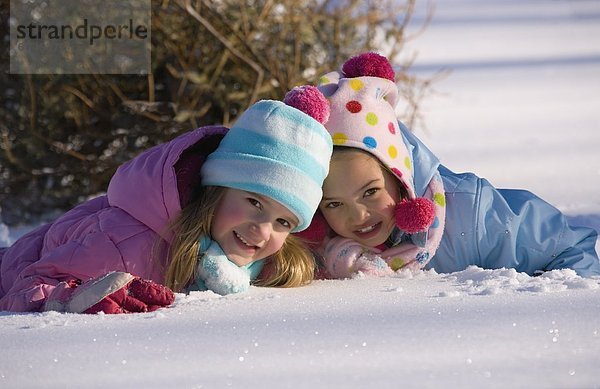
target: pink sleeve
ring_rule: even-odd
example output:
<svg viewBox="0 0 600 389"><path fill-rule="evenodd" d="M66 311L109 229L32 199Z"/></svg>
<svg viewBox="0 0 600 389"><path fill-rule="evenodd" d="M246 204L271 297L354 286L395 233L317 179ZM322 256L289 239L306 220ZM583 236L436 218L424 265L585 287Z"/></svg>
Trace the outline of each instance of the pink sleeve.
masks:
<svg viewBox="0 0 600 389"><path fill-rule="evenodd" d="M0 310L20 312L29 312L42 310L46 299L58 284L62 281L77 279L84 281L107 273L111 271L127 271L124 264L121 254L113 242L105 234L98 232L86 235L82 241L70 241L64 244L44 253L40 259L20 271L13 284L0 301Z"/></svg>

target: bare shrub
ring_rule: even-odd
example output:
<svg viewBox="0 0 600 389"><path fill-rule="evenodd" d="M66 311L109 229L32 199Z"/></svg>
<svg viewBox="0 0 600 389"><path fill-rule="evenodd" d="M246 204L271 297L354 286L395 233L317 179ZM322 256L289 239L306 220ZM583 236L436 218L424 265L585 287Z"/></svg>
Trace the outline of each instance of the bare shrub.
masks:
<svg viewBox="0 0 600 389"><path fill-rule="evenodd" d="M2 100L0 111L0 205L4 222L11 225L30 221L51 210L64 210L105 190L116 167L150 146L164 142L187 130L209 124L231 124L242 111L259 99L281 99L286 91L297 85L315 82L318 76L334 69L350 56L365 51L376 51L395 59L408 38L406 32L414 11L414 1L312 0L205 0L152 0L152 74L145 76L117 75L10 75L5 60L0 76ZM430 84L409 74L410 64L405 64L398 70L398 80L409 108L405 121L418 120L418 106ZM2 55L8 59L8 34L3 34ZM3 21L8 19L8 2L4 2L0 11Z"/></svg>

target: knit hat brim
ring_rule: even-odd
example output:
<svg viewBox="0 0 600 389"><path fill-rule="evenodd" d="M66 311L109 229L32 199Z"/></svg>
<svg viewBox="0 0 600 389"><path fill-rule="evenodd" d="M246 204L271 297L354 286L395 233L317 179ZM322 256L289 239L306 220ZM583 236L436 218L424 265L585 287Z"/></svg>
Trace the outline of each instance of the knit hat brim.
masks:
<svg viewBox="0 0 600 389"><path fill-rule="evenodd" d="M278 101L263 100L250 107L238 120L221 142L216 151L209 155L201 170L202 185L222 186L256 193L270 197L289 209L300 220L293 232L301 231L307 227L322 197L322 183L328 172L332 146L331 139L324 126L303 112Z"/></svg>

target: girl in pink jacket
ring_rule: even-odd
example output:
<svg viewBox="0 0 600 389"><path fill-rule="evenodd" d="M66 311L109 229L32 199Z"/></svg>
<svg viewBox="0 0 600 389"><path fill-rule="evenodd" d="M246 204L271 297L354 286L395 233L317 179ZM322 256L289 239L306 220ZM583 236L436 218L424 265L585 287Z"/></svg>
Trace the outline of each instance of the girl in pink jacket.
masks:
<svg viewBox="0 0 600 389"><path fill-rule="evenodd" d="M92 313L102 311L108 313L149 311L173 303L173 292L210 289L220 294L242 292L250 285L291 287L306 284L313 278L314 260L310 253L291 232L301 231L308 226L321 198L321 186L327 174L332 148L331 138L323 126L329 114L329 104L315 87L300 87L290 91L283 102L267 100L259 101L242 114L231 130L218 126L204 127L184 134L167 143L153 147L120 167L111 180L106 194L80 204L53 222L37 228L18 240L10 248L0 248L0 310L17 311L35 311L50 310Z"/></svg>

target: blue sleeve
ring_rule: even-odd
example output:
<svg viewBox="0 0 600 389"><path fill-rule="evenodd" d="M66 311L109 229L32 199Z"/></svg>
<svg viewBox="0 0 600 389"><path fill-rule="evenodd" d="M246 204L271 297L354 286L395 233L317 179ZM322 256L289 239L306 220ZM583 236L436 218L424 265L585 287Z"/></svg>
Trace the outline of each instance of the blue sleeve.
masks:
<svg viewBox="0 0 600 389"><path fill-rule="evenodd" d="M528 191L508 189L495 189L487 180L481 179L480 194L476 212L477 228L476 233L479 255L484 268L514 268L518 271L532 275L536 270L549 270L567 268L573 269L580 275L585 277L600 275L600 264L595 249L598 232L589 228L570 226L565 216L556 208Z"/></svg>
<svg viewBox="0 0 600 389"><path fill-rule="evenodd" d="M582 276L600 275L600 264L595 248L598 233L590 228L570 226L566 218L559 210L528 191L495 188L488 181L470 173L454 173L440 164L439 160L418 138L399 122L404 142L413 160L415 191L421 196L435 172L439 170L443 178L446 191L447 213L445 230L440 247L428 266L442 272L462 271L471 264L490 269L505 267L532 274L536 271L570 268Z"/></svg>

